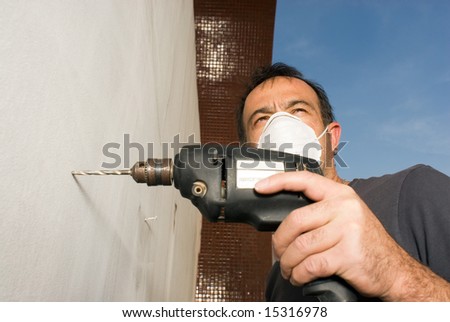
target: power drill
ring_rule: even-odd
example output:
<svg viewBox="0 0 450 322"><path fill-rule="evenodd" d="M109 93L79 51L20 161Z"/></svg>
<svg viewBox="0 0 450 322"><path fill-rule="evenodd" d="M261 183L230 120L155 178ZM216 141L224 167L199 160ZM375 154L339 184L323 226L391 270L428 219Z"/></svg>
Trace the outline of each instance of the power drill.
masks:
<svg viewBox="0 0 450 322"><path fill-rule="evenodd" d="M260 195L253 189L256 182L275 173L291 171L310 171L318 174L322 174L319 164L314 160L279 151L260 149L247 145L222 145L214 143L209 143L202 145L190 145L182 147L179 153L175 155L174 160L167 158L161 159L151 158L146 161L139 161L130 170L72 171L72 175L130 175L138 183L145 183L149 186L168 185L174 185L180 192L182 196L191 200L205 218L211 222L224 221L250 224L259 231L275 231L283 219L293 210L312 203L301 193L284 191L270 195ZM337 277L333 277L325 279L319 279L304 286L303 295L312 296L321 301L357 301L357 295L346 283Z"/></svg>

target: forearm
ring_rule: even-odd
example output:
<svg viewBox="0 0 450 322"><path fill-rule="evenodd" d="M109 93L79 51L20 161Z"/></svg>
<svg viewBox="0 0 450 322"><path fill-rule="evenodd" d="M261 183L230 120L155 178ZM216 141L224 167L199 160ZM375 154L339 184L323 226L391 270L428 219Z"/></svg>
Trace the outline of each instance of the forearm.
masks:
<svg viewBox="0 0 450 322"><path fill-rule="evenodd" d="M450 301L450 283L436 274L427 267L417 261L405 253L404 259L401 264L397 267L397 272L395 282L382 299L386 301L421 302L435 302Z"/></svg>

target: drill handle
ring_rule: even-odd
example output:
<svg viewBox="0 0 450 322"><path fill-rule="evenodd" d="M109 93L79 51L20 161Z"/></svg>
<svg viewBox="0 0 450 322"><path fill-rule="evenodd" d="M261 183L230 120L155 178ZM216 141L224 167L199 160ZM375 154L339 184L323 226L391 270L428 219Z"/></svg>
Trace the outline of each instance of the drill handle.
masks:
<svg viewBox="0 0 450 322"><path fill-rule="evenodd" d="M356 292L351 286L338 276L330 276L332 277L319 279L309 283L303 286L303 295L317 298L321 302L354 302L358 301L358 297Z"/></svg>

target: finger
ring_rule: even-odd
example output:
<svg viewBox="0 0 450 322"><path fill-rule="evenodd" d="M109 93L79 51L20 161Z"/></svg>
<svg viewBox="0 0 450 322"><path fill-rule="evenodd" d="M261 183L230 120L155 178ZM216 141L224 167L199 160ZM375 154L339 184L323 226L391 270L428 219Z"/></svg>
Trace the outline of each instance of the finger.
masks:
<svg viewBox="0 0 450 322"><path fill-rule="evenodd" d="M258 193L265 194L270 194L285 190L286 191L301 191L309 198L314 201L319 201L334 196L339 193L343 193L341 189L346 186L314 173L307 171L298 171L296 172L286 172L273 175L256 183L255 189Z"/></svg>
<svg viewBox="0 0 450 322"><path fill-rule="evenodd" d="M336 248L332 248L320 253L314 254L306 258L302 263L298 265L293 269L289 279L290 283L297 286L303 285L319 278L330 277L328 276L337 275L339 269L342 265L342 256L339 255L339 250Z"/></svg>
<svg viewBox="0 0 450 322"><path fill-rule="evenodd" d="M328 209L327 202L319 202L300 208L296 209L289 214L281 223L273 235L272 240L274 251L277 258L280 258L290 244L300 235L325 225L333 218L334 214L333 209Z"/></svg>
<svg viewBox="0 0 450 322"><path fill-rule="evenodd" d="M311 256L325 251L332 248L338 243L342 236L341 230L336 223L330 222L332 223L302 234L296 238L294 240L286 249L280 259L280 267L282 276L286 279L289 279L294 268L302 263L307 258Z"/></svg>

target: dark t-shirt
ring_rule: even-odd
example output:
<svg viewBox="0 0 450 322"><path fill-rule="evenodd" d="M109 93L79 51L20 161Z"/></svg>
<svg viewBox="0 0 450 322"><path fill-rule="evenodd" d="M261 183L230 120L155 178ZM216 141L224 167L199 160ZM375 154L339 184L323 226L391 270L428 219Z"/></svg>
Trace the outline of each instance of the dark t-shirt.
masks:
<svg viewBox="0 0 450 322"><path fill-rule="evenodd" d="M350 185L378 218L388 232L396 241L401 246L412 256L427 266L436 273L450 282L450 178L428 166L417 165L395 174L365 179L354 179ZM302 296L302 287L295 287L281 277L278 263L275 263L269 275L266 291L266 300L271 301L314 301L314 298Z"/></svg>

